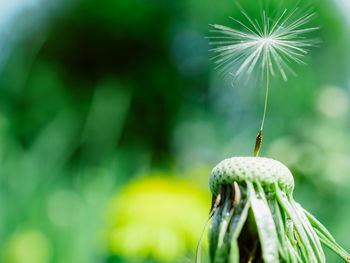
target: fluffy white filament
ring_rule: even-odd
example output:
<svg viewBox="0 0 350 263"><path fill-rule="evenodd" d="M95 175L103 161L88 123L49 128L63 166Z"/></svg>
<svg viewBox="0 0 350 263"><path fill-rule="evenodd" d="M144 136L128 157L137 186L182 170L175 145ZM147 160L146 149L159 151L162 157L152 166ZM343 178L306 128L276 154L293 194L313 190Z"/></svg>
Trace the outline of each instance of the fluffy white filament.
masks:
<svg viewBox="0 0 350 263"><path fill-rule="evenodd" d="M242 26L245 30L239 30L221 25L214 24L212 32L218 33L218 36L213 36L211 44L216 47L211 50L216 54L214 58L218 68L221 73L228 74L237 77L246 73L250 74L257 66L261 66L261 69L265 69L274 76L276 71L282 76L285 81L287 80L287 71L295 75L295 73L288 64L293 61L299 64L305 64L303 60L308 51L307 48L314 44L314 40L304 38L304 34L318 29L318 27L304 27L314 17L314 13L307 13L300 16L296 17L297 8L288 14L286 8L279 17L274 21L266 16L266 12L263 12L262 19L262 23L251 19L243 9L242 12L249 24L247 25L233 17L232 19Z"/></svg>

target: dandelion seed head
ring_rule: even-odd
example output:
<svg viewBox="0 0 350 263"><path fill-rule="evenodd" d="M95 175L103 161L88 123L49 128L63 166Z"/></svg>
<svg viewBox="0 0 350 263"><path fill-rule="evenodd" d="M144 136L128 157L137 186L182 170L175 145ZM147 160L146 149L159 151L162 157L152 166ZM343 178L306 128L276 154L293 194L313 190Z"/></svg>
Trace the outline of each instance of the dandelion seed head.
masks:
<svg viewBox="0 0 350 263"><path fill-rule="evenodd" d="M288 13L286 8L276 20L267 17L265 12L262 13L262 23L249 17L242 8L242 12L248 23L246 24L234 18L231 18L244 29L239 30L229 27L215 24L212 31L218 35L209 38L213 40L209 43L215 47L211 50L214 54L214 61L220 73L237 78L246 74L250 75L255 69L259 68L265 70L273 75L280 74L286 82L288 73L296 74L289 65L292 61L301 64L305 64L304 59L309 47L315 45L315 40L306 38L304 34L317 30L319 27L308 27L306 26L314 16L314 13L305 13L297 16L297 8Z"/></svg>
<svg viewBox="0 0 350 263"><path fill-rule="evenodd" d="M269 36L266 36L261 39L261 44L267 46L271 45L274 41L274 39Z"/></svg>

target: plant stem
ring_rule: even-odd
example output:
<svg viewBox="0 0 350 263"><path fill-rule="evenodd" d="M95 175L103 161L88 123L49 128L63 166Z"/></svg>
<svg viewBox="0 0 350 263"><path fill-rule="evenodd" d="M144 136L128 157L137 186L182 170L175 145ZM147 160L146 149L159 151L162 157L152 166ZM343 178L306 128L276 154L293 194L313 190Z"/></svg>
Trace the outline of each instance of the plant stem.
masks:
<svg viewBox="0 0 350 263"><path fill-rule="evenodd" d="M267 106L269 90L269 73L268 60L266 63L266 88L265 97L264 110L260 130L256 138L256 142L254 150L254 157L258 156L262 143L262 135L265 119L267 110Z"/></svg>
<svg viewBox="0 0 350 263"><path fill-rule="evenodd" d="M260 130L263 130L265 118L266 117L267 107L268 98L269 90L269 74L268 61L266 64L266 87L265 98L264 109L262 121L261 125Z"/></svg>

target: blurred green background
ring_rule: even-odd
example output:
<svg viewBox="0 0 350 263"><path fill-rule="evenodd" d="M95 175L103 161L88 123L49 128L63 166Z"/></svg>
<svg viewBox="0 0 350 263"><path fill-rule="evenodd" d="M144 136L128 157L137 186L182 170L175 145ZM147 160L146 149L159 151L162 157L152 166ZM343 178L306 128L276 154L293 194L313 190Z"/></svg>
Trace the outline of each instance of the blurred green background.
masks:
<svg viewBox="0 0 350 263"><path fill-rule="evenodd" d="M207 0L90 0L60 1L13 0L0 2L0 256L0 263L92 262L192 262L196 244L209 211L211 198L207 182L211 168L222 159L232 156L251 155L262 115L264 90L261 86L244 88L232 87L215 71L208 48L209 25L214 23L235 26L229 16L242 16L232 0L211 1ZM350 138L350 25L348 0L314 0L301 3L313 7L317 15L313 23L322 27L316 34L322 41L318 48L311 49L307 66L292 66L299 76L284 83L279 77L273 79L261 155L280 160L292 170L296 180L295 199L327 226L344 248L350 251ZM259 17L263 3L250 0L241 4L252 17ZM296 5L297 1L268 1L272 14ZM327 249L328 262L340 262Z"/></svg>

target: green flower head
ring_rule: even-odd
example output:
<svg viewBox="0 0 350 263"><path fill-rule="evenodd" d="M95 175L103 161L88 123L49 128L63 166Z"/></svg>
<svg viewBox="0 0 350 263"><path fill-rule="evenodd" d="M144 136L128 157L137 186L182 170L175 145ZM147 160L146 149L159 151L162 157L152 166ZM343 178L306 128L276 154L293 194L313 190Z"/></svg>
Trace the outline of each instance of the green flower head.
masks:
<svg viewBox="0 0 350 263"><path fill-rule="evenodd" d="M332 236L320 222L293 200L294 181L291 173L288 168L281 163L273 159L257 157L234 157L221 161L212 171L210 177L210 188L213 195L213 202L210 217L212 217L209 229L209 252L210 262L230 262L234 263L245 262L264 262L268 263L289 262L304 262L311 263L326 262L321 243L327 246L347 262L350 262L349 255L344 249L340 247Z"/></svg>

